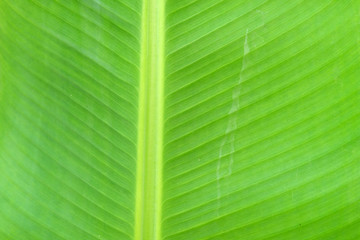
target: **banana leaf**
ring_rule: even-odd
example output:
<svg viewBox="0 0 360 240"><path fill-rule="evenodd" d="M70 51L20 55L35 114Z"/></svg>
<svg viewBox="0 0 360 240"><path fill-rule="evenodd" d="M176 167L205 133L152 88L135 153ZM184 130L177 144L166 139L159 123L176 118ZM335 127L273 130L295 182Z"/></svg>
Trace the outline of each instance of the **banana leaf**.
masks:
<svg viewBox="0 0 360 240"><path fill-rule="evenodd" d="M352 0L92 0L0 0L0 240L205 240L355 240L360 239L360 0Z"/></svg>

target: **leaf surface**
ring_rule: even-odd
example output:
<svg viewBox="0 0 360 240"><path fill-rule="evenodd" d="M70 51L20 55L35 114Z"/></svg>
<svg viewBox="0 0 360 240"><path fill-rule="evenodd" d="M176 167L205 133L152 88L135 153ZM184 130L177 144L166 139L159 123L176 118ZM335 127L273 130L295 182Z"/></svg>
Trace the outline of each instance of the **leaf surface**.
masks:
<svg viewBox="0 0 360 240"><path fill-rule="evenodd" d="M360 237L360 49L359 44L360 0L291 1L269 0L73 0L69 1L47 0L1 0L0 8L0 240L75 239L199 240L204 239L235 240L324 239L355 240Z"/></svg>

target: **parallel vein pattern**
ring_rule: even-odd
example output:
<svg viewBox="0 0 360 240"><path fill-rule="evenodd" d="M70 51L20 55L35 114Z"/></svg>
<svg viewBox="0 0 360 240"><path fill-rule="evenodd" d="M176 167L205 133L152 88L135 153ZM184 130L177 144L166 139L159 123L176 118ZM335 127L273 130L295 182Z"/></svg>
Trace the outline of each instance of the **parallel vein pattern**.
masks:
<svg viewBox="0 0 360 240"><path fill-rule="evenodd" d="M117 240L121 239L168 240L290 240L358 240L360 236L360 0L355 0L134 0L0 0L0 240Z"/></svg>
<svg viewBox="0 0 360 240"><path fill-rule="evenodd" d="M360 188L360 138L360 102L359 1L315 1L299 0L294 1L266 0L245 1L192 0L180 1L168 0L166 12L166 56L164 164L163 215L163 239L259 239L356 239L360 234Z"/></svg>
<svg viewBox="0 0 360 240"><path fill-rule="evenodd" d="M4 0L0 2L0 55L1 75L0 102L1 106L0 123L0 213L0 239L134 239L134 223L138 90L140 59L140 38L141 2L125 0L69 1L25 0L17 1Z"/></svg>

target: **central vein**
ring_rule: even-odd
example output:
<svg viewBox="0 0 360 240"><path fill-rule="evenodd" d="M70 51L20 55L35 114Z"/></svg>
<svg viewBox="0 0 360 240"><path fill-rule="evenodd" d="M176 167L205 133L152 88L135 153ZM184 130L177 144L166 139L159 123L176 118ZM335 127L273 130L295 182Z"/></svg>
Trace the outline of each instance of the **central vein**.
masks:
<svg viewBox="0 0 360 240"><path fill-rule="evenodd" d="M165 0L143 0L141 48L141 67L139 101L139 118L137 162L137 171L135 229L135 240L161 240L161 216L162 182L163 134L164 82L164 20Z"/></svg>

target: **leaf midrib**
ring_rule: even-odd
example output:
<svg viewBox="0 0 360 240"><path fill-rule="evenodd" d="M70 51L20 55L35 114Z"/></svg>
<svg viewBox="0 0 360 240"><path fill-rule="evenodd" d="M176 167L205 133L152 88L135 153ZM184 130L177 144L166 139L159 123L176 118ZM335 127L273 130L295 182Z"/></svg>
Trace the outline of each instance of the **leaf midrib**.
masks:
<svg viewBox="0 0 360 240"><path fill-rule="evenodd" d="M165 26L164 22L165 0L144 0L142 8L141 43L140 62L141 60L140 74L138 120L137 166L136 182L135 225L135 240L148 239L161 240L161 223L162 181L163 143L164 79L164 44Z"/></svg>

